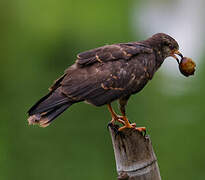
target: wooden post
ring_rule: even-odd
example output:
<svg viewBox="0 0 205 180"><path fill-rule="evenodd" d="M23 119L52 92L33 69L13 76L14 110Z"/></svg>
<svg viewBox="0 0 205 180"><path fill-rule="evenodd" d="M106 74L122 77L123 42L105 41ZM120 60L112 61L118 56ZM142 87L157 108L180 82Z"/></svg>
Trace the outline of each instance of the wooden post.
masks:
<svg viewBox="0 0 205 180"><path fill-rule="evenodd" d="M148 135L144 136L143 134L138 131L134 129L126 129L121 132L117 132L116 129L118 129L118 125L113 125L109 127L109 128L112 140L113 147L115 156L117 172L118 174L118 180L161 180L159 169L156 157L153 150L152 146L151 141Z"/></svg>

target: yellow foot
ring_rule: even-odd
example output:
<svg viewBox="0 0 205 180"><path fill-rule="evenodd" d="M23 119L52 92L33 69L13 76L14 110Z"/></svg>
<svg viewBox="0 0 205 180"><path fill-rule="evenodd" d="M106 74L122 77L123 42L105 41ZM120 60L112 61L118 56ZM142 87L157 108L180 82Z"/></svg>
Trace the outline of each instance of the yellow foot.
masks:
<svg viewBox="0 0 205 180"><path fill-rule="evenodd" d="M144 127L136 127L138 128L134 128L138 131L145 137L147 132L146 133L146 128Z"/></svg>
<svg viewBox="0 0 205 180"><path fill-rule="evenodd" d="M138 127L134 129L138 130L140 132L146 132L146 127Z"/></svg>
<svg viewBox="0 0 205 180"><path fill-rule="evenodd" d="M112 117L112 120L109 122L112 123L114 125L116 121L124 125L125 125L125 123L122 119L122 117L117 115L117 116Z"/></svg>
<svg viewBox="0 0 205 180"><path fill-rule="evenodd" d="M124 126L119 128L118 131L121 131L125 129L135 129L136 127L136 123L132 123L132 124L129 123Z"/></svg>

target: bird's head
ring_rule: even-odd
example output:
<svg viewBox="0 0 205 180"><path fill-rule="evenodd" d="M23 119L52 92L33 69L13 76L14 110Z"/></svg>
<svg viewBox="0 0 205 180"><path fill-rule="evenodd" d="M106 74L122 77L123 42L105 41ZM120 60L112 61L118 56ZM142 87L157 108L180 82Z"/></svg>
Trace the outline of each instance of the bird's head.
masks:
<svg viewBox="0 0 205 180"><path fill-rule="evenodd" d="M161 63L165 60L164 59L171 56L175 58L179 64L179 60L176 55L179 55L182 59L183 57L183 56L179 51L179 46L176 40L170 36L166 34L162 33L159 33L152 36L152 37L148 39L149 44L155 51L160 58L162 62Z"/></svg>

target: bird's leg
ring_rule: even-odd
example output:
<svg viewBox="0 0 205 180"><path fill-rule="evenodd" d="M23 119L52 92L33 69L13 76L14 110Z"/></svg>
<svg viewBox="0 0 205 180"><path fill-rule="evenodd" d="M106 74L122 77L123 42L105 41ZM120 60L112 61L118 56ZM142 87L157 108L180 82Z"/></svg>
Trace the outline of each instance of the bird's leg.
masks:
<svg viewBox="0 0 205 180"><path fill-rule="evenodd" d="M116 114L112 108L111 104L106 104L108 105L108 109L111 114L112 118L111 122L114 126L115 121L117 121L123 124L124 125L125 125L124 121L120 119L122 118Z"/></svg>
<svg viewBox="0 0 205 180"><path fill-rule="evenodd" d="M124 123L125 123L123 127L122 127L117 130L121 131L126 128L135 128L136 126L136 124L135 123L131 124L127 118L126 116L125 107L127 103L129 97L125 98L122 98L119 100L120 110L122 114L121 118L123 119Z"/></svg>
<svg viewBox="0 0 205 180"><path fill-rule="evenodd" d="M141 132L145 132L146 134L146 128L144 127L137 127L136 129L136 123L130 123L126 116L125 106L127 105L127 102L130 96L127 96L119 99L120 110L122 114L122 117L121 117L125 123L123 127L119 128L118 131L122 131L123 129L130 128L134 128L139 131Z"/></svg>

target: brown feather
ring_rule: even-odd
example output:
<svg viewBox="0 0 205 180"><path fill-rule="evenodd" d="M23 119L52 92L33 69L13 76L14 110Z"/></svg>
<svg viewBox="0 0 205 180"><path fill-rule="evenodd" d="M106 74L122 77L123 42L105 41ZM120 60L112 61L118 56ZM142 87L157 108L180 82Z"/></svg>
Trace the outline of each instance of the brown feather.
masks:
<svg viewBox="0 0 205 180"><path fill-rule="evenodd" d="M132 56L142 53L147 53L149 54L153 52L153 51L150 47L139 43L133 43L135 42L131 43L124 43L109 45L104 46L91 50L78 54L77 57L76 63L80 65L87 65L92 64L96 62L104 62L116 60L121 59L129 60Z"/></svg>
<svg viewBox="0 0 205 180"><path fill-rule="evenodd" d="M99 106L110 103L115 100L120 99L120 105L125 106L130 95L140 92L147 83L152 78L154 74L163 62L166 57L170 56L170 52L178 48L178 45L176 41L168 35L160 33L144 41L127 43L122 43L104 46L81 53L77 55L76 63L69 67L61 77L54 82L50 89L49 93L38 101L28 112L30 116L28 120L31 125L37 123L45 127L54 119L67 109L67 108L73 104L81 101L85 101L97 106ZM122 111L126 111L123 106Z"/></svg>

